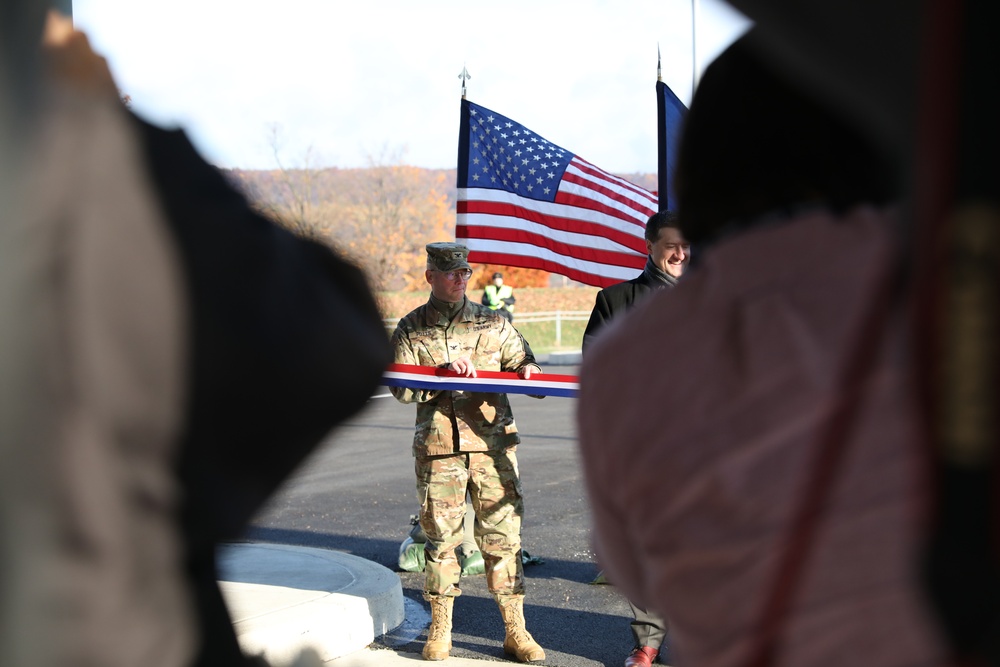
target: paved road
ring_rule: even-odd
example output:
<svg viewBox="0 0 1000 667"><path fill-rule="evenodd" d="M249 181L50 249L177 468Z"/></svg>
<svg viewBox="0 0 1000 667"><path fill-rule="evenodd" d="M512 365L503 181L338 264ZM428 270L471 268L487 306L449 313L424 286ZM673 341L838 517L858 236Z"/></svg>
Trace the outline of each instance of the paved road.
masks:
<svg viewBox="0 0 1000 667"><path fill-rule="evenodd" d="M526 567L528 593L526 608L529 629L547 651L545 664L568 667L621 666L631 642L628 624L631 617L627 604L612 586L590 584L598 573L590 543L589 518L576 445L574 420L575 400L555 398L535 399L513 394L511 400L522 439L518 454L526 502L522 547L545 563ZM362 414L336 431L288 482L256 520L248 538L342 550L397 570L398 547L409 531L409 516L417 511L411 445L415 407L402 405L391 398L373 398ZM455 603L454 656L501 661L503 632L498 610L487 592L484 577L476 576L463 580L463 594ZM407 623L398 631L377 641L383 646L414 653L421 651L422 639L414 638L428 620L421 594L423 574L400 572L407 609ZM549 366L545 372L576 374L577 368Z"/></svg>

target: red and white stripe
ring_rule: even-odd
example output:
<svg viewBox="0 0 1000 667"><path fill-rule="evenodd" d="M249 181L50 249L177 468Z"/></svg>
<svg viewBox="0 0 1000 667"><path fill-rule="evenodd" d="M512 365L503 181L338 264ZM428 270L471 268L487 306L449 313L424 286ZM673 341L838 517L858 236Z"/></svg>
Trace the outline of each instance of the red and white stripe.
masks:
<svg viewBox="0 0 1000 667"><path fill-rule="evenodd" d="M463 239L470 249L469 260L476 262L536 268L564 275L583 283L603 287L635 277L645 264L646 250L643 236L646 221L657 209L657 195L610 174L575 156L561 179L554 202L539 201L502 190L477 188L461 188L458 194L457 238Z"/></svg>
<svg viewBox="0 0 1000 667"><path fill-rule="evenodd" d="M393 363L389 365L383 376L383 384L387 386L404 387L414 389L445 390L478 392L528 394L545 396L576 397L579 389L578 376L536 373L528 379L522 379L515 373L477 370L477 377L465 377L445 368Z"/></svg>

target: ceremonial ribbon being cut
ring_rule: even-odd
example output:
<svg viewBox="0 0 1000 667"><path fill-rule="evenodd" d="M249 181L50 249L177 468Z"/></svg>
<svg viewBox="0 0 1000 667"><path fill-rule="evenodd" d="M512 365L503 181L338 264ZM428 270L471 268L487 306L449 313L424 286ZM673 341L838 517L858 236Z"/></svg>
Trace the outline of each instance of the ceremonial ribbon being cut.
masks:
<svg viewBox="0 0 1000 667"><path fill-rule="evenodd" d="M522 379L517 373L476 370L476 377L467 377L445 368L432 367L404 364L390 364L383 376L383 383L388 386L416 389L522 394L544 396L577 397L579 387L578 376L553 374L535 373L528 379Z"/></svg>

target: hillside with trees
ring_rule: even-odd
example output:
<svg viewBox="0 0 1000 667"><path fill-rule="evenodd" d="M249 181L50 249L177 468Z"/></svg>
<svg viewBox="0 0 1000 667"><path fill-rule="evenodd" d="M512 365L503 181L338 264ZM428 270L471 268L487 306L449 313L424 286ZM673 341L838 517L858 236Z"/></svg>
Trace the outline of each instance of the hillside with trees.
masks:
<svg viewBox="0 0 1000 667"><path fill-rule="evenodd" d="M379 291L424 290L425 245L430 242L455 239L456 169L428 169L402 165L374 165L367 168L351 169L278 168L273 170L223 170L227 177L264 213L296 233L314 238L335 248L365 269L374 288ZM471 287L482 287L495 270L503 272L510 283L524 287L546 287L549 283L549 274L543 271L479 265L471 282ZM650 190L656 189L656 174L622 174L623 178Z"/></svg>

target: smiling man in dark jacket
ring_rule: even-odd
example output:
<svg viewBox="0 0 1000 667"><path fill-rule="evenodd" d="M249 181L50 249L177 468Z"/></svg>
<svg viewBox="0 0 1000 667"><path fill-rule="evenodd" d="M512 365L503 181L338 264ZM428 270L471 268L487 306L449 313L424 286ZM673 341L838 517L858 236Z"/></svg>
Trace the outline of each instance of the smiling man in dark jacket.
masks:
<svg viewBox="0 0 1000 667"><path fill-rule="evenodd" d="M629 309L644 296L660 288L673 287L687 266L690 258L690 246L680 233L678 216L674 212L662 211L654 214L649 218L645 230L645 238L648 255L646 265L642 273L631 280L616 284L602 290L597 294L596 301L585 331L582 344L584 352L600 329Z"/></svg>
<svg viewBox="0 0 1000 667"><path fill-rule="evenodd" d="M649 217L644 234L648 253L646 265L642 273L635 278L606 288L599 292L583 337L583 349L585 353L597 333L612 320L620 316L645 297L663 288L673 288L688 265L690 257L690 246L684 238L679 228L679 218L675 212L661 211ZM630 602L633 618L631 628L635 645L625 662L625 667L648 667L658 654L667 632L665 620Z"/></svg>

